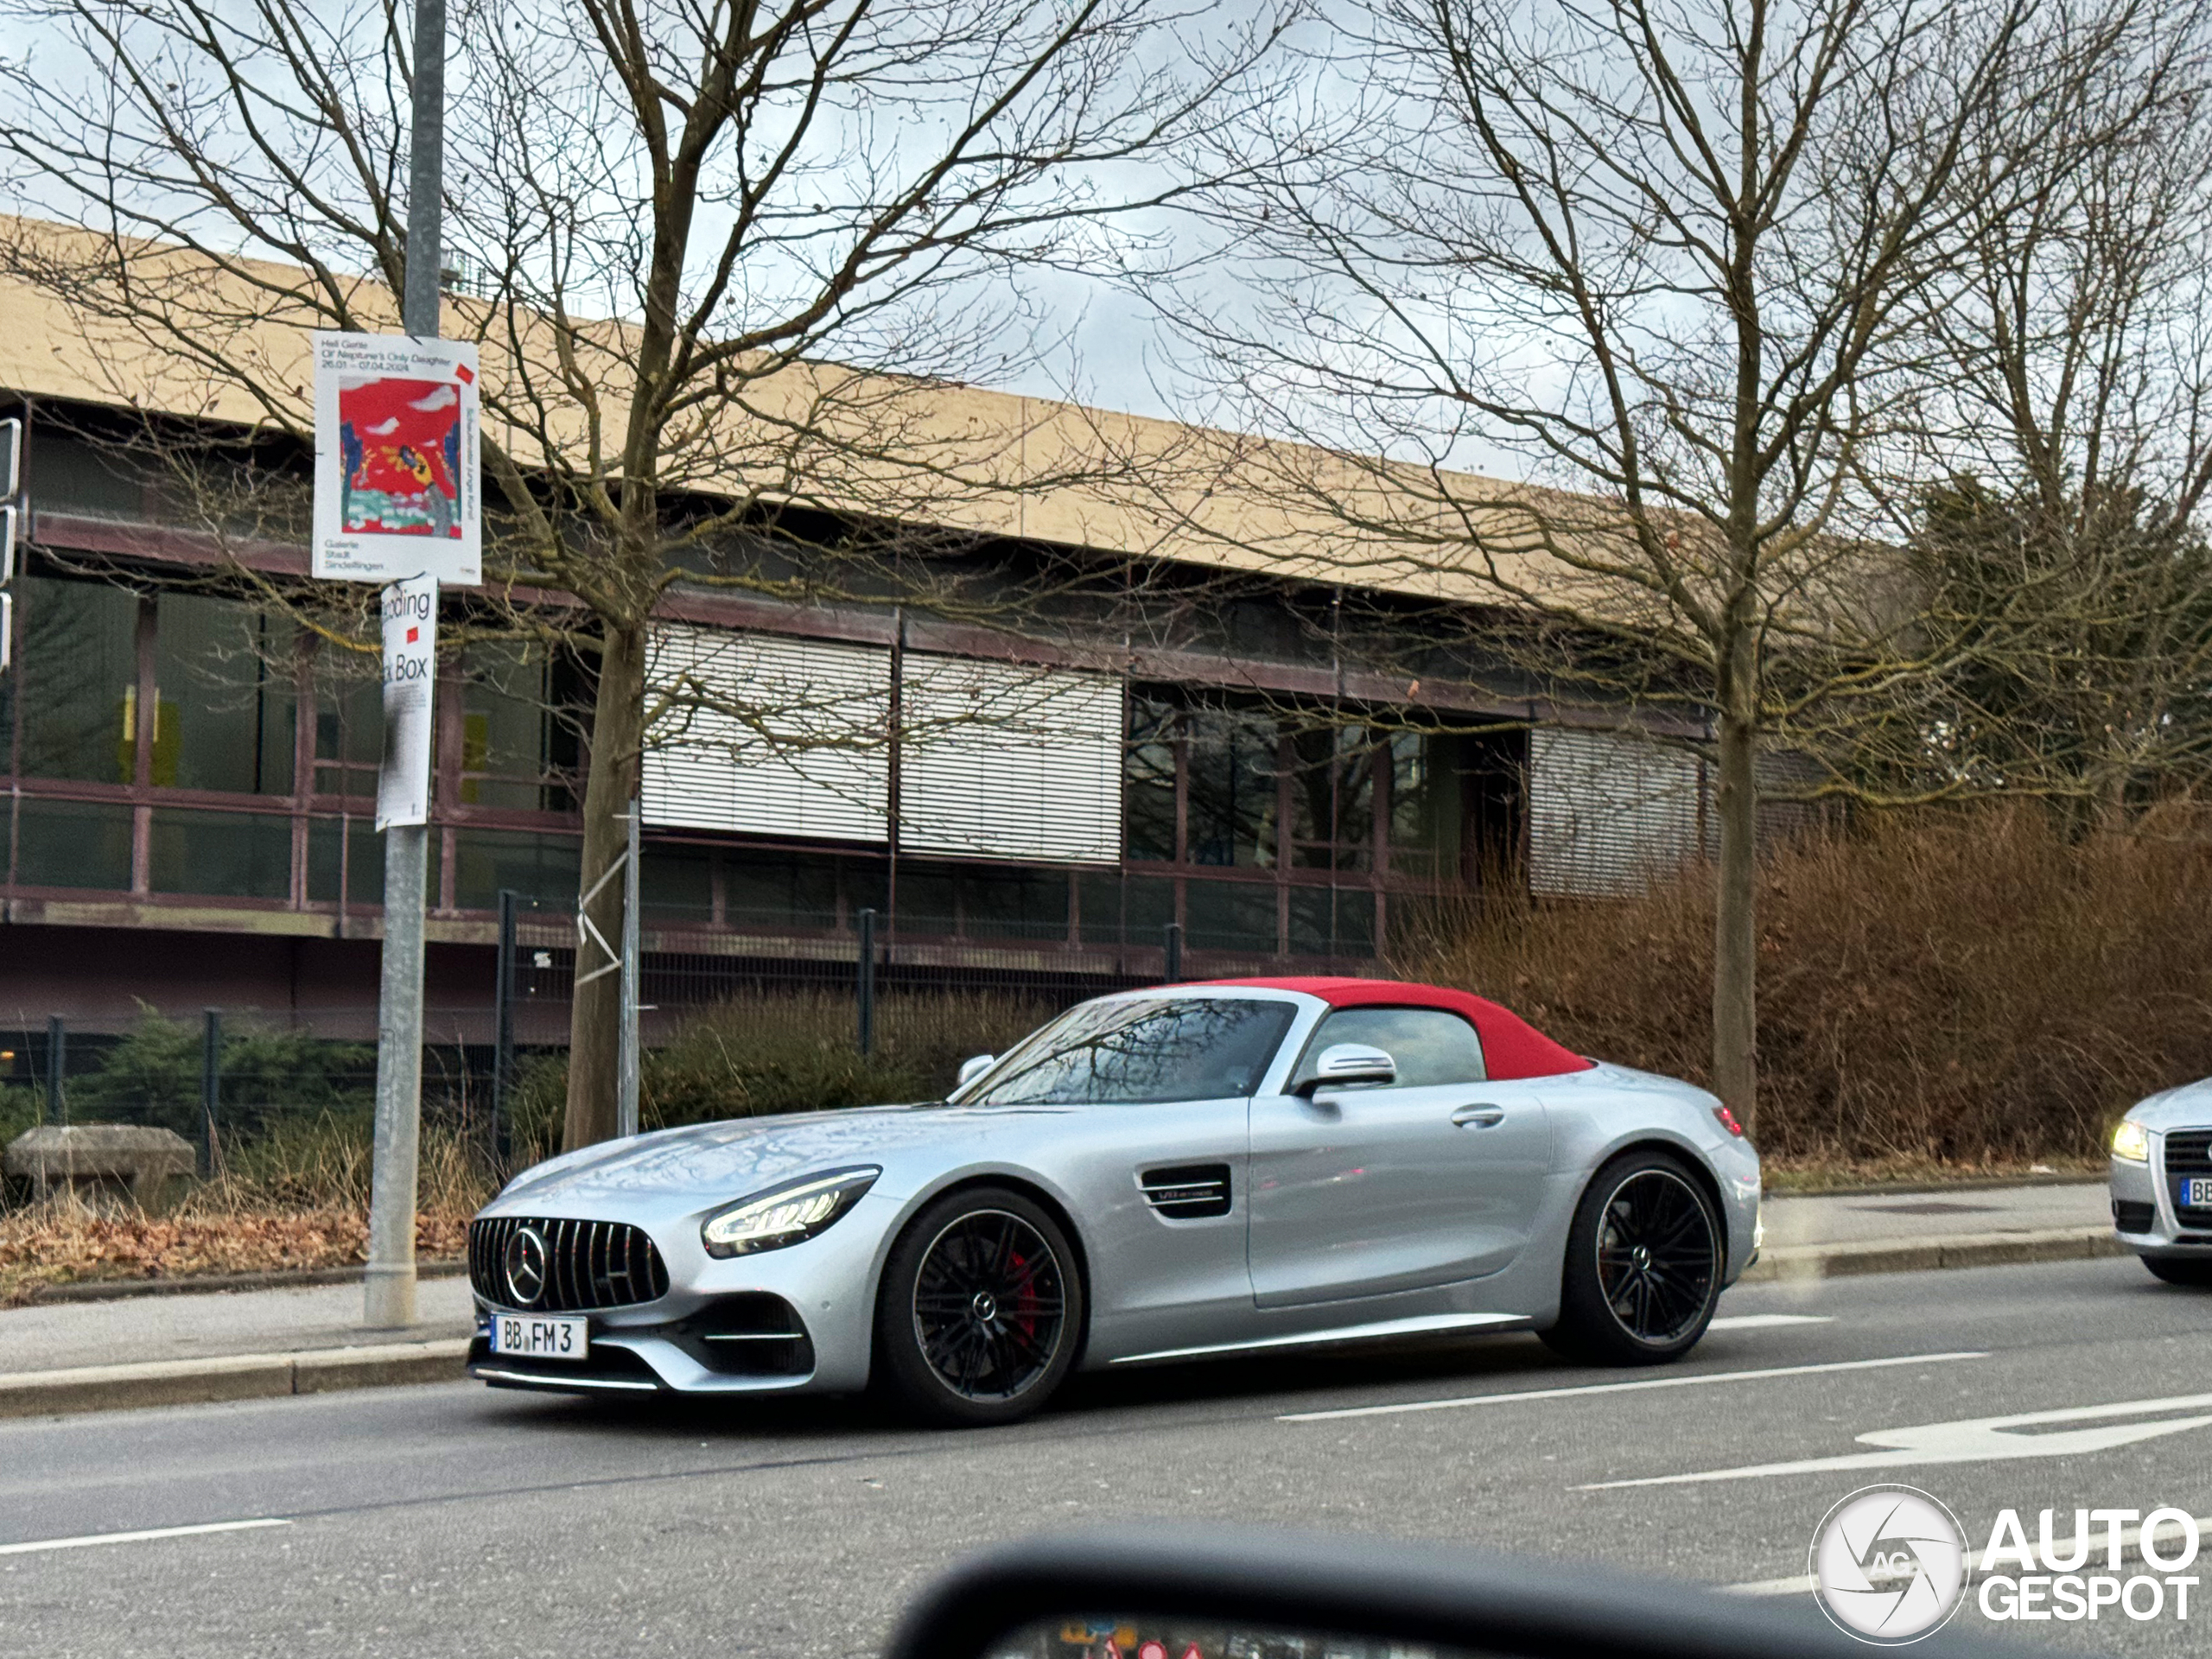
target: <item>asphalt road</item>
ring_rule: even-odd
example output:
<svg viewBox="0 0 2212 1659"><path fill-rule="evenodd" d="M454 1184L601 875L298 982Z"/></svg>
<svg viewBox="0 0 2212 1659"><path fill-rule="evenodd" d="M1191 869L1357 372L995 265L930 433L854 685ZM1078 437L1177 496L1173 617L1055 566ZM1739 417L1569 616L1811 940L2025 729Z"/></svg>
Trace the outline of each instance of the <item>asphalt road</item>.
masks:
<svg viewBox="0 0 2212 1659"><path fill-rule="evenodd" d="M1745 1287L1727 1295L1718 1329L1687 1364L1652 1373L1563 1369L1529 1337L1499 1337L1378 1355L1176 1368L1088 1379L1043 1418L989 1433L916 1433L844 1402L680 1410L564 1401L456 1385L0 1424L0 1655L667 1655L795 1658L874 1653L904 1597L969 1547L1045 1527L1165 1516L1325 1528L1459 1541L1722 1586L1802 1575L1812 1528L1838 1497L1872 1481L1905 1481L1944 1500L1980 1548L1999 1509L2056 1510L2063 1537L2076 1507L2212 1511L2212 1295L2162 1287L2128 1259ZM2212 1630L2212 1592L2190 1619L2024 1626L2039 1643L2131 1655L2201 1654ZM7 1550L10 1544L245 1520L283 1524L79 1548ZM1972 1420L2111 1406L2123 1410L1992 1433ZM1891 1441L1884 1467L1833 1465L1879 1453L1862 1434ZM1816 1618L1808 1595L1771 1598Z"/></svg>

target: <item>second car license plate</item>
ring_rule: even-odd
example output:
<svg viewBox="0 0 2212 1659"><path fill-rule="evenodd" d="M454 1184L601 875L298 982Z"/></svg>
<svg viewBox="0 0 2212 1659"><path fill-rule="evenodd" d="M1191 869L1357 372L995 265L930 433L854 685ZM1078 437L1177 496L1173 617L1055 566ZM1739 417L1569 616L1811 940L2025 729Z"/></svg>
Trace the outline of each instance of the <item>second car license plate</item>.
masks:
<svg viewBox="0 0 2212 1659"><path fill-rule="evenodd" d="M2212 1178L2185 1178L2178 1182L2177 1200L2179 1206L2187 1208L2212 1207Z"/></svg>
<svg viewBox="0 0 2212 1659"><path fill-rule="evenodd" d="M580 1362L588 1357L588 1320L583 1318L550 1318L496 1314L492 1319L490 1346L493 1352L503 1355Z"/></svg>

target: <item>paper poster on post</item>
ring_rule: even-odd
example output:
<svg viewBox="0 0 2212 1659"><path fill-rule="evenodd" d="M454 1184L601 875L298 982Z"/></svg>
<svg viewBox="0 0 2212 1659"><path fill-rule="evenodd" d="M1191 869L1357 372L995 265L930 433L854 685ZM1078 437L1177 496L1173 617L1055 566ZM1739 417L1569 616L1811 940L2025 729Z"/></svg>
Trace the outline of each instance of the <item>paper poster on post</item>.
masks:
<svg viewBox="0 0 2212 1659"><path fill-rule="evenodd" d="M420 825L428 823L432 740L432 692L435 676L438 582L427 575L392 582L382 591L384 743L377 796L376 828L380 831L395 825Z"/></svg>
<svg viewBox="0 0 2212 1659"><path fill-rule="evenodd" d="M481 582L477 350L470 342L319 332L314 336L316 448L311 570L316 578L384 582L422 573L448 586L474 586Z"/></svg>

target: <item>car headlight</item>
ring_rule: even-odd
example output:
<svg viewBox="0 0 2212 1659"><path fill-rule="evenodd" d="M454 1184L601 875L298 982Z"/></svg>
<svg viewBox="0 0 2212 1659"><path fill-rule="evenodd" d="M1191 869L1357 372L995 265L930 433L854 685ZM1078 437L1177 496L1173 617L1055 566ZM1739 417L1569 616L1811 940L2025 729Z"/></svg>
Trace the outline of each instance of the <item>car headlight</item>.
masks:
<svg viewBox="0 0 2212 1659"><path fill-rule="evenodd" d="M2137 1162L2148 1162L2148 1133L2141 1123L2131 1119L2123 1119L2115 1128L2111 1145L2111 1154L2113 1158Z"/></svg>
<svg viewBox="0 0 2212 1659"><path fill-rule="evenodd" d="M830 1227L852 1207L881 1174L880 1167L870 1166L843 1169L804 1178L747 1198L709 1217L702 1227L702 1242L710 1256L724 1258L785 1247L814 1236Z"/></svg>

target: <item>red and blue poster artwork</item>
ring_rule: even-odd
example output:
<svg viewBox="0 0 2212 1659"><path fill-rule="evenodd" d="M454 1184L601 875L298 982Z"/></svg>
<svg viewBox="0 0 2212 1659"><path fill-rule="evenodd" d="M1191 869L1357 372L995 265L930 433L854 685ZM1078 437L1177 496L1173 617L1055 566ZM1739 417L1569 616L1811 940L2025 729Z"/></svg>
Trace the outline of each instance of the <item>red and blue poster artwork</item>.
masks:
<svg viewBox="0 0 2212 1659"><path fill-rule="evenodd" d="M460 423L460 388L449 382L395 378L359 379L340 377L339 398L345 494L342 527L345 531L457 537L461 533L457 516Z"/></svg>
<svg viewBox="0 0 2212 1659"><path fill-rule="evenodd" d="M443 586L472 585L480 582L476 352L471 344L406 337L319 334L315 340L317 439L314 568L316 576L381 582L418 575L434 575Z"/></svg>

